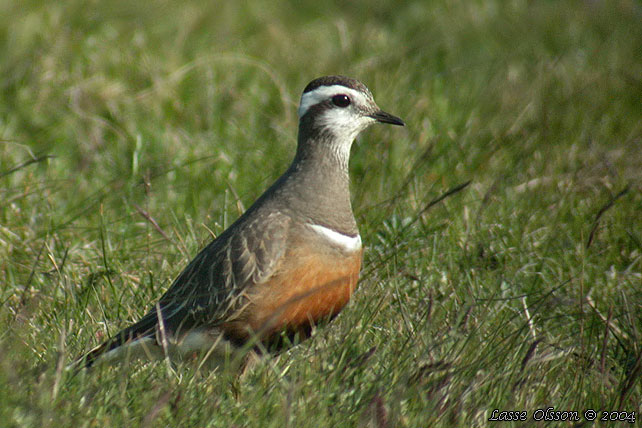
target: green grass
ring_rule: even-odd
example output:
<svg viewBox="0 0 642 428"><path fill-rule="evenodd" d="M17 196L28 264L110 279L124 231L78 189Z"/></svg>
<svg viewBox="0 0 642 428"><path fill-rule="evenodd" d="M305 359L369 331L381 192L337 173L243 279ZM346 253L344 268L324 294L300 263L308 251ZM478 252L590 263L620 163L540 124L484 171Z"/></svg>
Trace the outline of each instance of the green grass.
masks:
<svg viewBox="0 0 642 428"><path fill-rule="evenodd" d="M157 426L364 426L387 427L496 426L488 420L493 409L533 411L551 406L559 410L616 409L639 413L642 400L642 41L642 9L637 1L557 1L351 2L343 5L320 2L176 2L66 2L3 1L0 7L0 425L48 427ZM73 378L57 369L143 314L197 251L236 218L288 166L296 144L296 105L303 86L314 77L335 72L360 78L370 87L382 108L406 119L407 128L374 127L358 140L351 162L354 207L367 249L360 287L353 301L331 325L283 355L263 361L238 382L220 373L200 373L186 366L169 373L163 363L101 369ZM470 180L470 185L432 205L441 195Z"/></svg>

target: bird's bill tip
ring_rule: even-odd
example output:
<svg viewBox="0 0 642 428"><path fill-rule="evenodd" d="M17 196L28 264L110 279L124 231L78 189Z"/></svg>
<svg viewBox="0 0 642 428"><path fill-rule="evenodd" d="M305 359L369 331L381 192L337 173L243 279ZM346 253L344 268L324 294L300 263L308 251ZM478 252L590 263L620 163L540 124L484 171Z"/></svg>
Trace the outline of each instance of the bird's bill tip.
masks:
<svg viewBox="0 0 642 428"><path fill-rule="evenodd" d="M403 126L405 125L404 121L400 118L384 111L380 110L370 115L370 117L381 123L386 123L394 125Z"/></svg>

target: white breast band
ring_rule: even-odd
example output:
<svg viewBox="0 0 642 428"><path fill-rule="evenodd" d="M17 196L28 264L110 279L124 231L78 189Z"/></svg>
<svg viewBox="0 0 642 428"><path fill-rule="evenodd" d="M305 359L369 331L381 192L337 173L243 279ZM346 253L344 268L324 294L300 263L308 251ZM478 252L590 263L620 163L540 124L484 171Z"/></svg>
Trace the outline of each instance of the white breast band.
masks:
<svg viewBox="0 0 642 428"><path fill-rule="evenodd" d="M320 225L314 224L310 224L309 227L319 234L323 236L336 245L341 247L344 251L350 252L359 250L362 246L360 235L354 237L342 234L326 227Z"/></svg>

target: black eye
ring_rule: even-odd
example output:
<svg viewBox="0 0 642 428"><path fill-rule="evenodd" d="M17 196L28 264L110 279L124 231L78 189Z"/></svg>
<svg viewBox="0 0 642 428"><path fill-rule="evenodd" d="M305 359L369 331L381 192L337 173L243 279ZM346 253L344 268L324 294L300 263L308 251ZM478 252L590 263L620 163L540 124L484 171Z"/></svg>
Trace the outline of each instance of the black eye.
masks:
<svg viewBox="0 0 642 428"><path fill-rule="evenodd" d="M351 101L349 97L348 96L344 94L339 94L341 95L336 95L332 97L332 100L333 104L339 107L344 108L350 105Z"/></svg>

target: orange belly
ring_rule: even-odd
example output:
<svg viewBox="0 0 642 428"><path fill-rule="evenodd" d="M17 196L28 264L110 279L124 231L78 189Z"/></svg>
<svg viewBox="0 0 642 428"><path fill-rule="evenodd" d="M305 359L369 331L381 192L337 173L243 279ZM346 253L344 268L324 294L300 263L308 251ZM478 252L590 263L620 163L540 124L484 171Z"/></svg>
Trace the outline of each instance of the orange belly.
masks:
<svg viewBox="0 0 642 428"><path fill-rule="evenodd" d="M256 285L248 293L249 303L239 317L223 326L227 335L244 341L255 335L264 343L273 343L275 338L284 332L291 336L298 333L300 340L308 336L312 326L321 321L332 318L347 304L356 287L361 265L362 251L348 257L304 254L285 258L296 262L281 267L271 280L263 284Z"/></svg>

